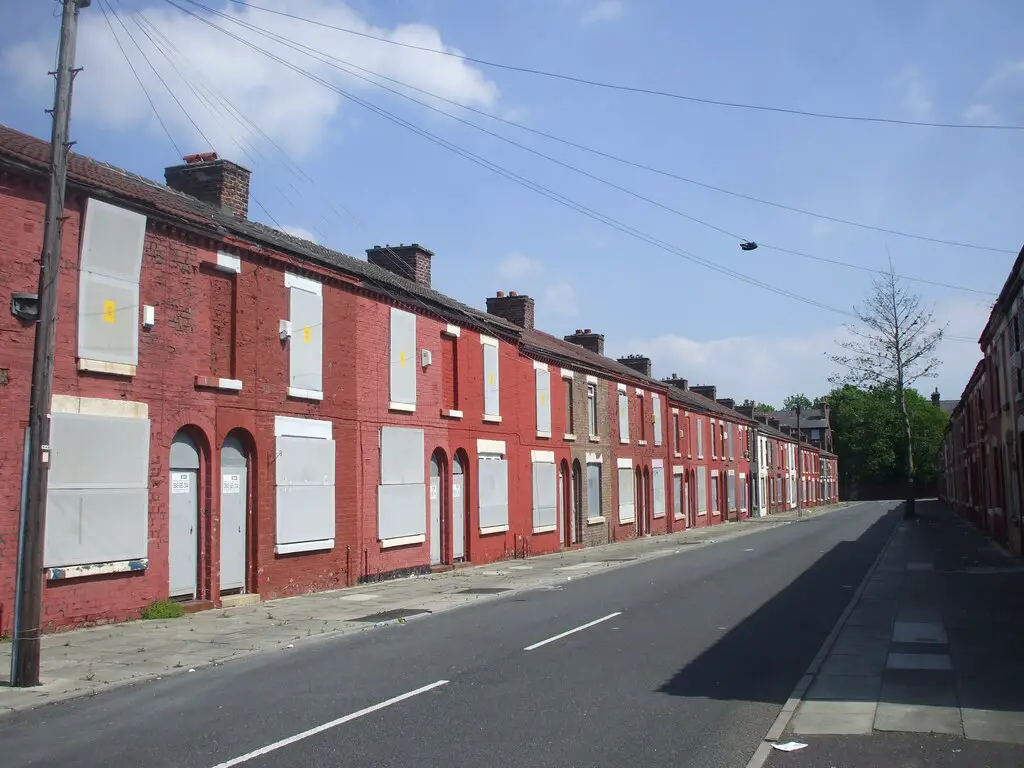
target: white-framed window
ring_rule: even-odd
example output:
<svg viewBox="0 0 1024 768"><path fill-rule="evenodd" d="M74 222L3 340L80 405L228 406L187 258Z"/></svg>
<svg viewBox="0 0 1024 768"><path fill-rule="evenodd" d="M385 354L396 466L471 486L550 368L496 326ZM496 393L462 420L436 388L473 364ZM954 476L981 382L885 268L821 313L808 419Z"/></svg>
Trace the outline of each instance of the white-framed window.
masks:
<svg viewBox="0 0 1024 768"><path fill-rule="evenodd" d="M383 548L425 542L427 520L425 466L425 438L423 429L391 427L382 427L380 431L380 484L378 488L378 538Z"/></svg>
<svg viewBox="0 0 1024 768"><path fill-rule="evenodd" d="M598 435L597 414L597 389L596 384L587 383L587 407L589 436L594 437Z"/></svg>
<svg viewBox="0 0 1024 768"><path fill-rule="evenodd" d="M715 420L711 419L709 422L712 442L711 447L711 456L713 459L717 459L718 435L718 427Z"/></svg>
<svg viewBox="0 0 1024 768"><path fill-rule="evenodd" d="M275 450L276 508L275 553L280 555L333 549L335 538L335 476L336 460L332 421L275 416Z"/></svg>
<svg viewBox="0 0 1024 768"><path fill-rule="evenodd" d="M729 423L725 425L725 432L727 440L728 452L728 456L729 460L734 460L734 431L735 425Z"/></svg>
<svg viewBox="0 0 1024 768"><path fill-rule="evenodd" d="M697 417L696 422L696 432L697 454L698 459L703 459L704 456L703 451L703 420Z"/></svg>
<svg viewBox="0 0 1024 768"><path fill-rule="evenodd" d="M638 439L641 443L645 443L647 439L647 419L645 399L642 389L637 391L638 399L638 415L639 437Z"/></svg>
<svg viewBox="0 0 1024 768"><path fill-rule="evenodd" d="M707 514L708 497L707 488L707 468L703 466L696 467L696 480L697 486L696 490L697 496L697 511L699 516L703 516Z"/></svg>
<svg viewBox="0 0 1024 768"><path fill-rule="evenodd" d="M711 511L713 515L717 515L720 513L719 502L719 474L717 470L712 470L711 473L710 492L711 502Z"/></svg>
<svg viewBox="0 0 1024 768"><path fill-rule="evenodd" d="M740 493L740 511L745 513L748 509L748 498L747 479L745 473L740 473L739 477Z"/></svg>
<svg viewBox="0 0 1024 768"><path fill-rule="evenodd" d="M736 511L737 507L736 471L730 469L727 473L727 505L728 511L732 512Z"/></svg>
<svg viewBox="0 0 1024 768"><path fill-rule="evenodd" d="M666 487L664 467L654 464L652 468L652 517L657 518L664 517L666 513Z"/></svg>
<svg viewBox="0 0 1024 768"><path fill-rule="evenodd" d="M484 397L484 421L501 422L500 409L499 347L497 339L482 336L480 337L483 353Z"/></svg>
<svg viewBox="0 0 1024 768"><path fill-rule="evenodd" d="M680 435L680 421L678 413L672 413L672 442L674 454L679 454L681 442Z"/></svg>
<svg viewBox="0 0 1024 768"><path fill-rule="evenodd" d="M619 523L631 523L635 518L634 482L633 468L629 459L620 459L617 468L617 479L618 501Z"/></svg>
<svg viewBox="0 0 1024 768"><path fill-rule="evenodd" d="M508 530L508 464L505 455L505 445L504 441L477 440L478 460L479 528L481 535L503 532Z"/></svg>
<svg viewBox="0 0 1024 768"><path fill-rule="evenodd" d="M532 530L535 534L557 531L557 475L554 455L554 451L532 451L533 513Z"/></svg>
<svg viewBox="0 0 1024 768"><path fill-rule="evenodd" d="M536 414L537 437L550 437L552 432L550 393L550 375L546 364L535 362Z"/></svg>
<svg viewBox="0 0 1024 768"><path fill-rule="evenodd" d="M603 519L602 504L601 475L602 466L600 463L588 462L587 467L587 513L588 521L595 521Z"/></svg>
<svg viewBox="0 0 1024 768"><path fill-rule="evenodd" d="M390 311L390 387L389 408L393 410L415 411L417 393L416 328L416 315L394 307Z"/></svg>
<svg viewBox="0 0 1024 768"><path fill-rule="evenodd" d="M322 285L317 281L290 273L285 273L285 284L289 292L289 310L291 335L289 339L289 385L287 393L290 397L318 400L323 400L322 367L323 314L322 309Z"/></svg>

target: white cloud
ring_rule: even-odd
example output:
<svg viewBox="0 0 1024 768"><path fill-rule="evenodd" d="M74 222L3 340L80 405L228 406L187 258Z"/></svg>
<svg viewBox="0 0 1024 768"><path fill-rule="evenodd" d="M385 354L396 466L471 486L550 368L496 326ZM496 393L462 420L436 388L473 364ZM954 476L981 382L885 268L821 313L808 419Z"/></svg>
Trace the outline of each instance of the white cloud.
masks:
<svg viewBox="0 0 1024 768"><path fill-rule="evenodd" d="M296 156L309 155L326 136L329 123L342 106L343 97L178 10L156 4L119 15L146 58L114 17L110 22L167 125L185 153L210 149L144 60L148 58L219 153L237 158L244 148L260 141L259 131L247 123L239 124L215 96L207 95L207 80L263 132ZM227 16L267 29L297 44L340 56L344 60L467 105L494 109L500 90L477 69L456 58L398 47L225 2L220 10ZM157 134L162 132L145 97L123 57L100 8L81 17L77 61L85 69L76 80L75 118L92 121L111 129L126 131L142 126ZM399 25L392 29L375 28L349 7L335 0L264 0L263 5L326 24L433 49L455 51L443 43L439 30L424 24ZM44 103L50 100L53 39L43 37L10 45L0 57L0 68L30 99ZM232 33L345 90L366 92L373 87L324 63L228 21L203 15ZM151 40L136 24L151 24L160 34L147 27ZM182 74L177 74L160 49L165 50ZM181 80L186 76L198 95Z"/></svg>
<svg viewBox="0 0 1024 768"><path fill-rule="evenodd" d="M999 66L986 80L981 88L981 93L988 94L1005 89L1012 86L1024 83L1024 60L1013 62L1007 62Z"/></svg>
<svg viewBox="0 0 1024 768"><path fill-rule="evenodd" d="M319 243L317 236L311 231L301 227L295 226L283 226L282 230L288 234L315 243Z"/></svg>
<svg viewBox="0 0 1024 768"><path fill-rule="evenodd" d="M511 253L499 262L497 269L497 273L500 278L508 280L517 279L539 274L543 268L542 263L538 260L521 253Z"/></svg>
<svg viewBox="0 0 1024 768"><path fill-rule="evenodd" d="M913 118L920 120L929 119L933 113L933 103L931 98L930 89L917 67L908 66L894 79L893 84L901 90L901 101L904 108Z"/></svg>
<svg viewBox="0 0 1024 768"><path fill-rule="evenodd" d="M778 405L789 395L800 391L812 396L826 393L832 388L827 379L838 370L828 356L838 351L837 342L847 338L847 331L840 325L833 325L803 336L741 336L699 341L672 333L650 338L633 338L621 343L609 339L609 356L617 357L631 353L643 353L652 359L655 376L662 378L674 372L694 384L714 384L720 397L731 397L740 402L747 398ZM940 344L938 355L942 362L937 379L918 381L917 388L926 396L937 386L944 399L957 399L981 356L977 344L949 339ZM950 301L936 308L936 321L949 322L948 335L976 338L980 333L990 310L982 303L971 301Z"/></svg>
<svg viewBox="0 0 1024 768"><path fill-rule="evenodd" d="M973 124L990 125L994 125L1001 122L1001 117L991 105L983 103L976 103L971 105L965 110L963 118L965 121Z"/></svg>
<svg viewBox="0 0 1024 768"><path fill-rule="evenodd" d="M588 24L599 22L612 21L618 19L624 12L624 3L620 0L601 0L586 10L581 17L581 23Z"/></svg>
<svg viewBox="0 0 1024 768"><path fill-rule="evenodd" d="M564 280L557 280L547 284L542 297L544 311L552 315L568 318L575 318L579 316L579 304L574 286L571 282Z"/></svg>

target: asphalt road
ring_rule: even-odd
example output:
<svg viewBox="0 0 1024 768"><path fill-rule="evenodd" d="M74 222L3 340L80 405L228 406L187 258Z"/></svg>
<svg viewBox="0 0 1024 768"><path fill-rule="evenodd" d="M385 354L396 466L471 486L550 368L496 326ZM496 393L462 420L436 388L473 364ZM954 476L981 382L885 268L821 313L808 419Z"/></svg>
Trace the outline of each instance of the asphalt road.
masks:
<svg viewBox="0 0 1024 768"><path fill-rule="evenodd" d="M564 583L564 588L526 592L381 629L285 650L0 718L0 763L6 768L37 765L82 768L117 765L202 768L419 765L541 767L642 765L729 768L746 764L897 522L890 504L866 503L843 511ZM606 617L592 626L528 650L523 649ZM432 685L428 689L382 707L382 703Z"/></svg>

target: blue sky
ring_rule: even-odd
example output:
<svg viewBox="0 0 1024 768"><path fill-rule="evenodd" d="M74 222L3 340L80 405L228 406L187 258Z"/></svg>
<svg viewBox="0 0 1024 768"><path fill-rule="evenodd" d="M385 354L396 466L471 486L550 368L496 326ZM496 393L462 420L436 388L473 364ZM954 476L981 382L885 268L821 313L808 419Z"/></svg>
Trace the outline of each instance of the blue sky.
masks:
<svg viewBox="0 0 1024 768"><path fill-rule="evenodd" d="M538 326L559 336L587 326L606 335L609 354L648 353L659 376L675 372L694 383L717 383L720 395L776 402L793 392L824 393L832 367L827 358L846 318L719 274L579 214L480 167L267 59L158 0L109 0L175 96L161 84L116 20L111 22L181 152L214 150L253 169L253 193L273 219L254 205L251 213L356 256L374 244L419 242L435 251L434 287L478 307L496 290L516 290L536 297ZM795 0L704 3L663 0L361 0L252 0L257 4L371 34L501 62L720 100L931 122L1024 123L1024 6L1007 0L808 3ZM942 129L826 120L704 105L553 80L393 46L214 0L203 3L358 66L457 102L630 160L748 195L886 228L1016 251L1022 243L1019 203L1024 193L1024 131ZM222 25L373 104L540 185L708 261L839 309L850 309L868 289L870 274L762 248L744 253L734 239L518 149L221 20ZM883 267L890 254L898 273L998 293L1015 254L950 247L858 229L754 203L605 160L406 90L436 106L679 211L751 240L872 268ZM178 157L111 36L99 1L83 11L72 128L78 151L158 180ZM0 44L0 122L45 137L58 23L56 3L37 2L6 9ZM912 283L953 335L977 337L994 297ZM976 344L950 340L942 345L938 386L944 398L958 397L979 355ZM246 117L232 120L228 108L203 104L208 82ZM177 73L135 23L141 12L143 26L177 64ZM296 173L262 133L284 149L311 181Z"/></svg>

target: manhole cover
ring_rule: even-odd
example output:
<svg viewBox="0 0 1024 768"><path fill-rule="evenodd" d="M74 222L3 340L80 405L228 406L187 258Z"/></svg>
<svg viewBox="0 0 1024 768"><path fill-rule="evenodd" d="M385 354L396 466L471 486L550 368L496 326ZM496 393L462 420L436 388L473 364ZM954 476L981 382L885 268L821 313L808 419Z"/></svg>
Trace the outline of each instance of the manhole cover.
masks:
<svg viewBox="0 0 1024 768"><path fill-rule="evenodd" d="M476 588L469 588L458 591L458 594L468 594L485 595L503 593L501 592L510 591L510 588L486 587L478 587Z"/></svg>
<svg viewBox="0 0 1024 768"><path fill-rule="evenodd" d="M359 622L376 623L389 621L419 615L432 613L425 609L400 608L376 613L350 620L352 621Z"/></svg>

